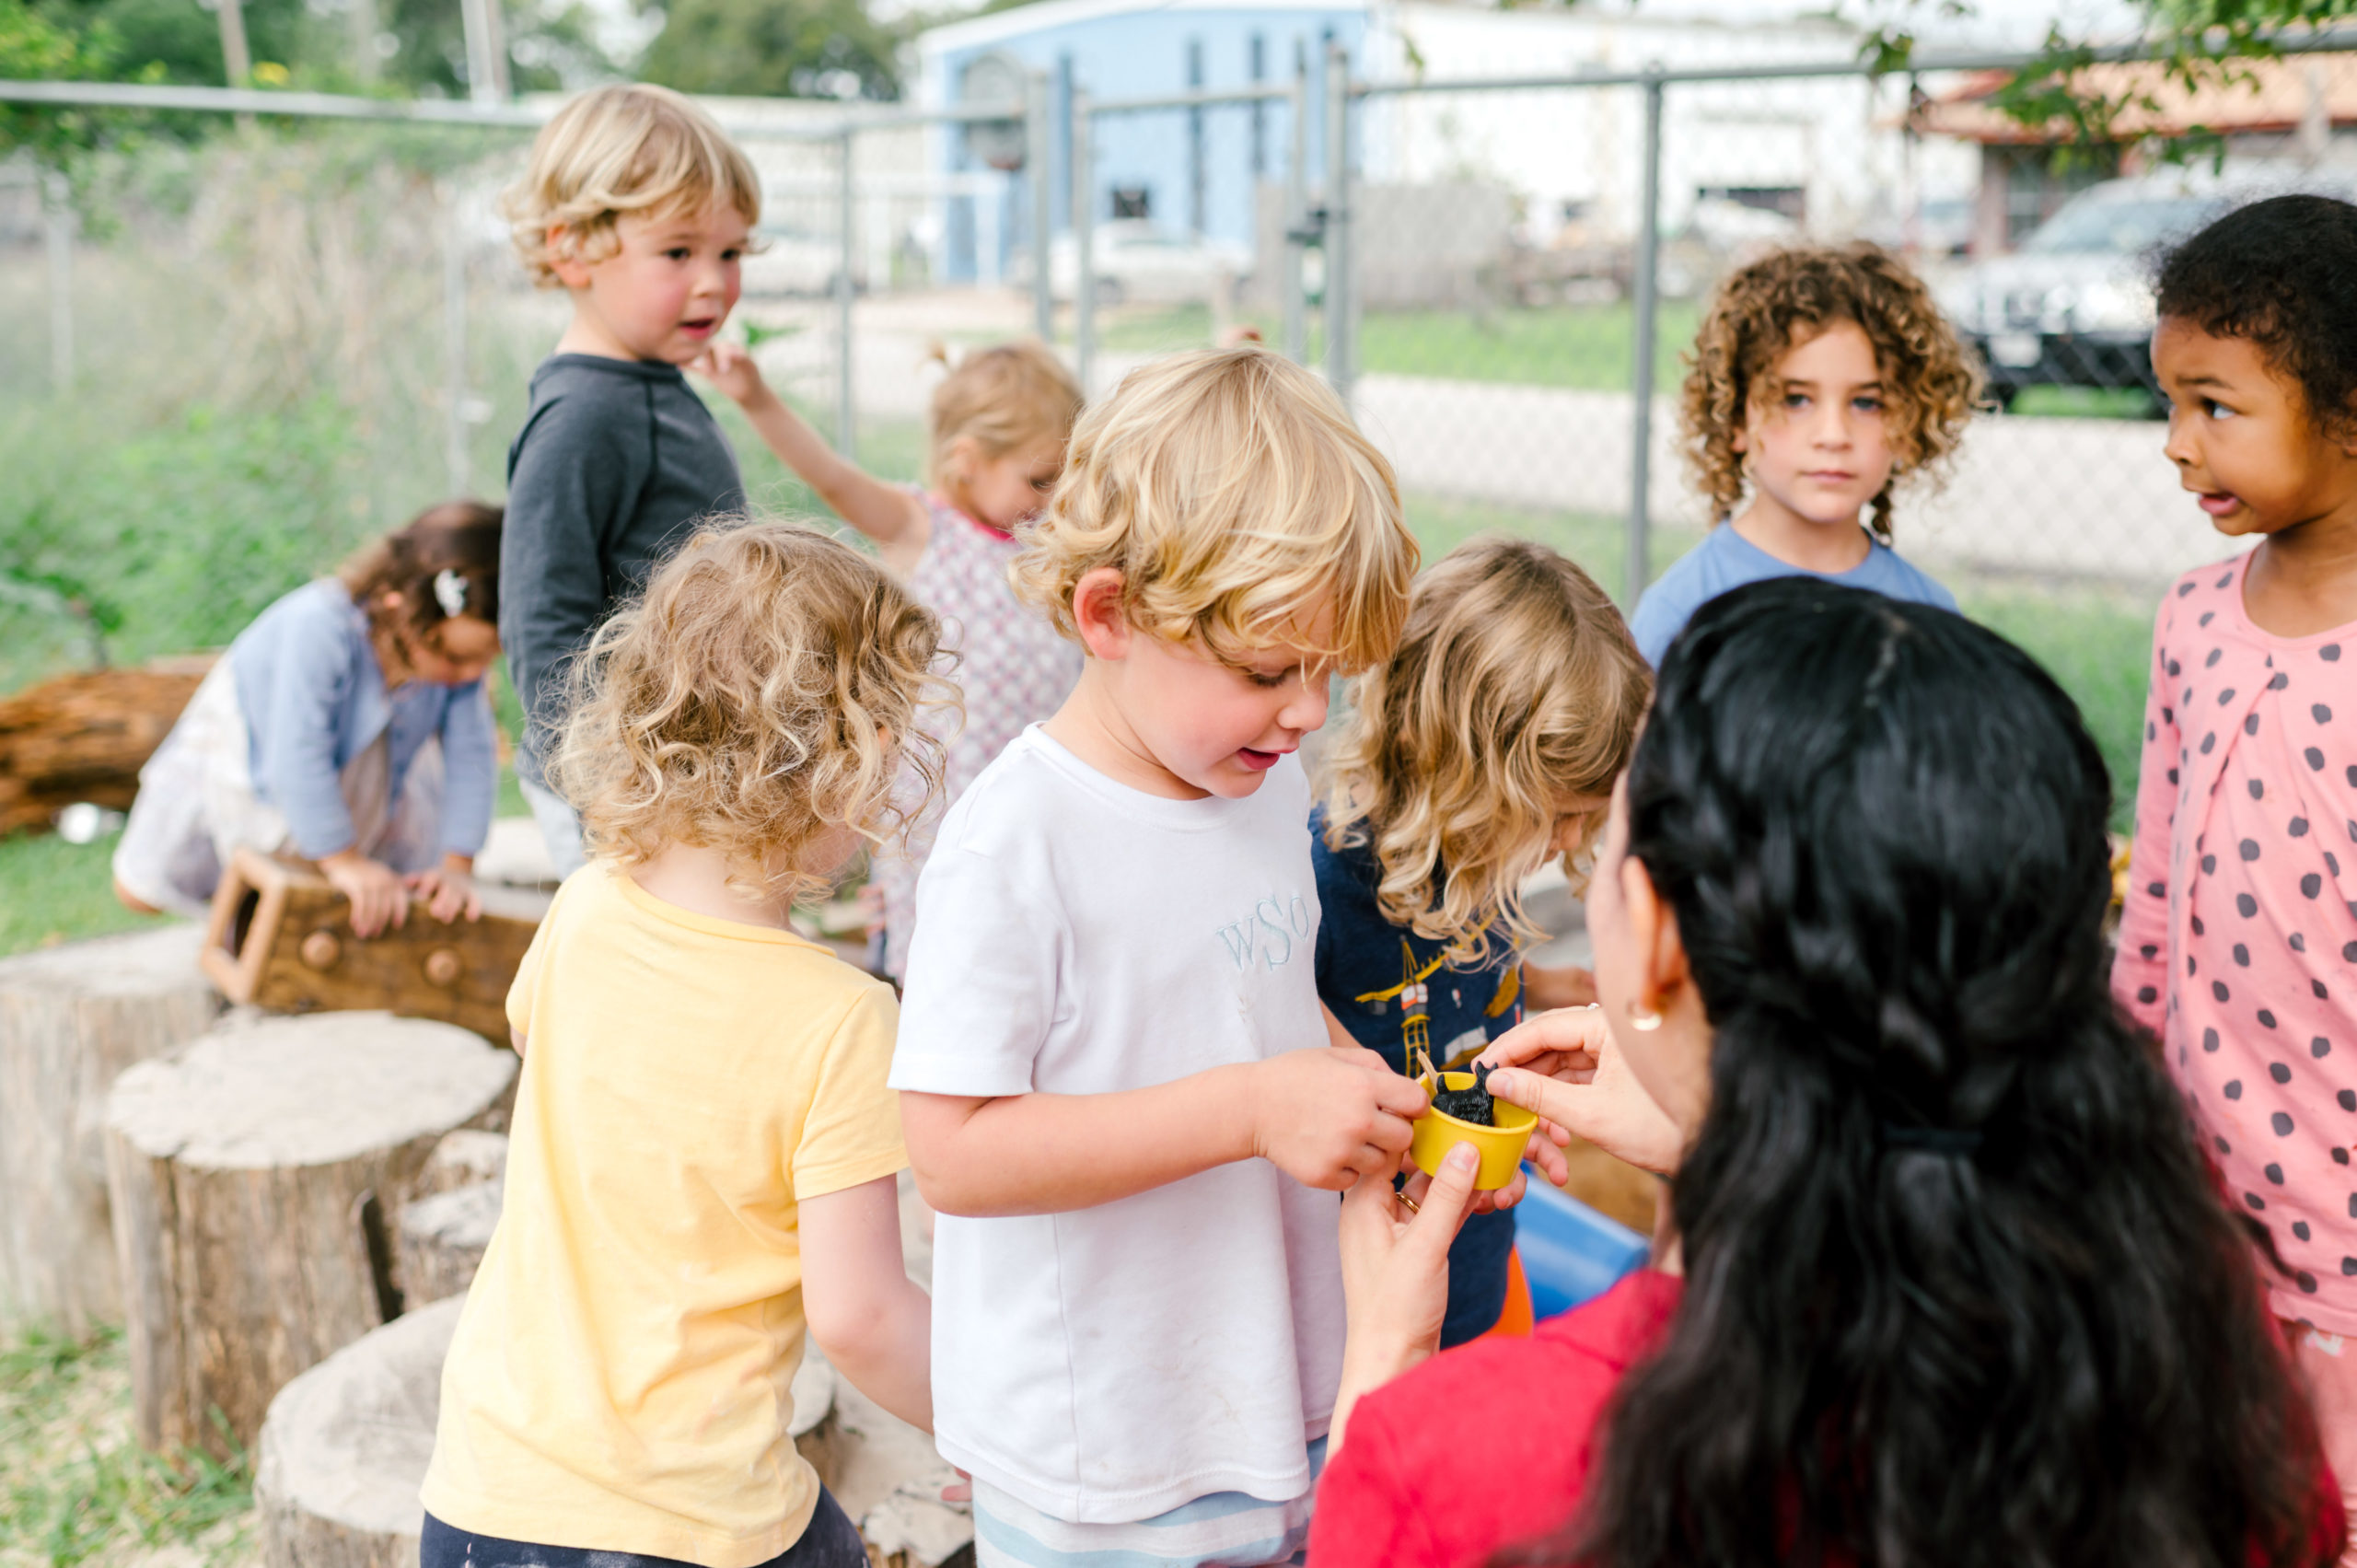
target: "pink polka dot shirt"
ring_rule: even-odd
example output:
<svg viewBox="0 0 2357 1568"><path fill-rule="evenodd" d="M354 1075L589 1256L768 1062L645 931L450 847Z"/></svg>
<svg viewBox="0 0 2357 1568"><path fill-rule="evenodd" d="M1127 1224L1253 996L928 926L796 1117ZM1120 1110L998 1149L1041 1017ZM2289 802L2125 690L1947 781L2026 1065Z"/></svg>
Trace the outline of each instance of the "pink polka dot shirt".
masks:
<svg viewBox="0 0 2357 1568"><path fill-rule="evenodd" d="M2242 607L2247 558L2188 573L2167 595L2157 616L2132 854L2112 985L2122 1005L2156 1033L2231 1199L2268 1225L2291 1276L2265 1269L2277 1313L2336 1334L2357 1333L2357 625L2303 638L2279 638L2254 626Z"/></svg>

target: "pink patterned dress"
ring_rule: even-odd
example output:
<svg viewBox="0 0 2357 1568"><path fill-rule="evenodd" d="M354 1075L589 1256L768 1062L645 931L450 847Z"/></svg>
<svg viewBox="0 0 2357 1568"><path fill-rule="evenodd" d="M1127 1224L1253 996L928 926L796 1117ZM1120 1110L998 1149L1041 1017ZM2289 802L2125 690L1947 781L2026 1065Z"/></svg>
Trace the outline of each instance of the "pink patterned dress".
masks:
<svg viewBox="0 0 2357 1568"><path fill-rule="evenodd" d="M2357 1332L2357 625L2301 638L2276 637L2252 624L2242 605L2247 558L2188 573L2166 596L2157 616L2133 849L2112 985L2123 1006L2155 1031L2231 1199L2269 1226L2291 1275L2263 1268L2276 1314L2338 1336Z"/></svg>
<svg viewBox="0 0 2357 1568"><path fill-rule="evenodd" d="M930 539L907 585L915 597L945 621L944 645L960 656L952 678L963 691L965 719L959 727L955 712L935 711L926 728L946 739L945 788L935 809L911 830L905 847L877 853L873 874L884 891L885 928L880 966L896 980L904 976L917 878L942 812L1024 728L1053 714L1082 671L1083 653L1046 619L1017 600L1007 580L1007 567L1019 548L1013 537L978 522L936 495L917 491L931 517Z"/></svg>

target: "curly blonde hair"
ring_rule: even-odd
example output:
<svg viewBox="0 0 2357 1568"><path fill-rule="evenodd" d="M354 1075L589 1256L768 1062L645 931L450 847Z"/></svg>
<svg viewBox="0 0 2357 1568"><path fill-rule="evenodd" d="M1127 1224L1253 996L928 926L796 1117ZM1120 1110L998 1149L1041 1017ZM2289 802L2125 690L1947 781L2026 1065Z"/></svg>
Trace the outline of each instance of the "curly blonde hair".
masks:
<svg viewBox="0 0 2357 1568"><path fill-rule="evenodd" d="M1477 969L1490 962L1498 939L1518 950L1546 936L1524 913L1519 889L1541 862L1566 800L1606 796L1631 755L1651 693L1651 675L1609 597L1573 561L1529 540L1491 536L1452 550L1417 582L1401 641L1388 661L1354 682L1351 709L1327 757L1325 841L1334 849L1370 844L1381 874L1376 900L1387 921L1448 946L1453 965ZM1573 859L1582 858L1594 839L1592 821Z"/></svg>
<svg viewBox="0 0 2357 1568"><path fill-rule="evenodd" d="M722 851L740 884L796 900L822 889L835 867L799 865L802 851L831 830L847 829L874 844L919 818L941 787L942 747L915 718L921 706L958 700L934 671L942 639L939 621L870 559L816 528L795 522L739 519L702 528L657 568L643 595L608 621L567 669L567 713L550 767L551 783L577 807L592 851L633 864L678 842Z"/></svg>
<svg viewBox="0 0 2357 1568"><path fill-rule="evenodd" d="M1247 347L1175 354L1131 372L1111 397L1088 408L1074 431L1064 471L1009 571L1016 594L1076 639L1072 594L1084 575L1108 565L1121 572L1123 611L1130 624L1172 643L1198 639L1215 657L1239 664L1259 649L1311 635L1313 617L1331 627L1314 651L1347 673L1387 656L1404 616L1419 549L1405 525L1391 466L1357 429L1336 396L1311 373L1264 349Z"/></svg>
<svg viewBox="0 0 2357 1568"><path fill-rule="evenodd" d="M1870 501L1868 527L1888 543L1892 491L1901 478L1936 467L1954 453L1980 398L1981 373L1922 282L1905 265L1876 246L1862 242L1840 248L1798 248L1772 253L1728 275L1715 294L1686 362L1689 367L1681 394L1681 432L1685 455L1711 505L1713 523L1727 520L1741 504L1748 487L1743 454L1736 448L1754 409L1772 401L1774 368L1788 352L1840 322L1854 323L1872 343L1883 384L1894 465L1890 482Z"/></svg>
<svg viewBox="0 0 2357 1568"><path fill-rule="evenodd" d="M751 163L704 110L676 91L647 84L626 84L590 89L565 103L537 135L525 178L506 192L502 202L514 245L535 287L561 287L553 262L569 259L594 265L619 249L616 223L624 214L657 217L727 203L753 226L761 217L761 183ZM561 225L565 232L558 249L551 250L549 230Z"/></svg>
<svg viewBox="0 0 2357 1568"><path fill-rule="evenodd" d="M933 391L925 481L937 488L943 482L949 450L960 438L971 439L986 458L994 459L1044 438L1068 441L1084 400L1080 386L1051 349L1036 338L1024 338L976 350L963 355ZM946 350L936 346L935 357L948 365Z"/></svg>

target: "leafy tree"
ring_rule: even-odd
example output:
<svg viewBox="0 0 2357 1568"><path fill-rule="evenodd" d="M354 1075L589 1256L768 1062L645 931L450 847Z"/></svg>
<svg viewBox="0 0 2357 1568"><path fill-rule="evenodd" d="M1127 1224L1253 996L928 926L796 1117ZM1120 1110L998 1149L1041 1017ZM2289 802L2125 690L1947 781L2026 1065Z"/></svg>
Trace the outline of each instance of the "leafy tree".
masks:
<svg viewBox="0 0 2357 1568"><path fill-rule="evenodd" d="M644 78L685 91L772 96L845 96L832 89L856 79L860 97L888 100L900 95L896 53L901 40L897 30L873 20L860 0L672 0L663 29L649 47L639 69Z"/></svg>

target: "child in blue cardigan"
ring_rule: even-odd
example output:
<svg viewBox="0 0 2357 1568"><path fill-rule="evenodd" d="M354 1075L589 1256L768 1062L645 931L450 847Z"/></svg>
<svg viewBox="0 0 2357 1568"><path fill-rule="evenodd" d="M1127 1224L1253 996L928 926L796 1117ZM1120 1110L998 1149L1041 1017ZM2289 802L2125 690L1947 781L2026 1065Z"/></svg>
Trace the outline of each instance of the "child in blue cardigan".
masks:
<svg viewBox="0 0 2357 1568"><path fill-rule="evenodd" d="M496 738L483 677L499 650L496 628L500 509L467 501L436 505L348 561L337 575L299 587L273 603L235 640L149 762L113 863L116 895L135 912L201 914L238 847L309 859L351 901L354 931L364 937L403 923L412 893L425 896L436 919L479 916L471 865L488 832L497 778Z"/></svg>

